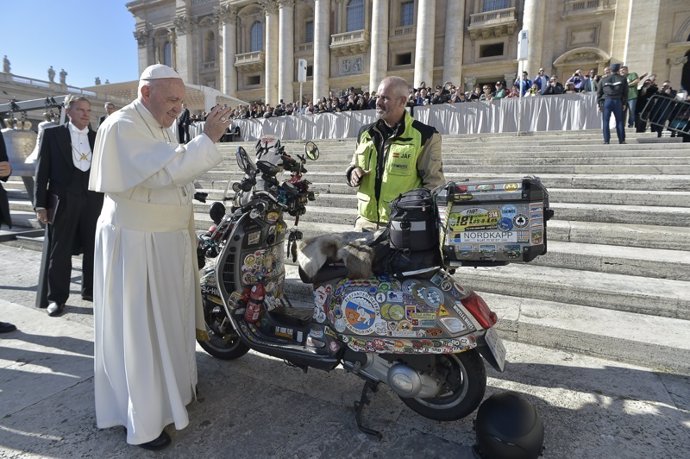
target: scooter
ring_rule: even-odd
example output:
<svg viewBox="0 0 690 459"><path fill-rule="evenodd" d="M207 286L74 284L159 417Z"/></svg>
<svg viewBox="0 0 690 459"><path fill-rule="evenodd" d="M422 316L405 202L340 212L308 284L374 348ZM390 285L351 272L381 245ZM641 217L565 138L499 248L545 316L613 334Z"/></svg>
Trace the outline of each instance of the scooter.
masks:
<svg viewBox="0 0 690 459"><path fill-rule="evenodd" d="M297 225L309 202L316 197L305 177L307 159L314 162L320 154L314 142L306 142L304 155L288 155L279 140L263 139L257 143L256 164L251 160L244 148L238 147L236 157L244 178L231 186L234 192L233 204L228 211L222 203L214 203L210 212L214 225L199 237L198 250L201 272L201 288L208 339L198 341L204 350L216 358L230 360L239 358L250 350L282 359L306 371L311 368L329 371L340 366L365 380L360 400L355 403L356 423L364 433L380 436L377 432L362 425L362 412L380 383L387 384L410 409L427 418L442 421L458 420L471 414L483 400L486 384L484 360L499 371L505 370L505 348L494 328L497 318L480 296L459 284L442 264L420 274L401 278L386 274L364 278L348 278L342 264L329 264L308 280L313 286L314 302L307 307L294 307L284 293L286 255L296 257L298 241L304 242ZM295 226L289 230L284 218L286 214L295 217ZM290 174L283 180L278 178L280 173Z"/></svg>

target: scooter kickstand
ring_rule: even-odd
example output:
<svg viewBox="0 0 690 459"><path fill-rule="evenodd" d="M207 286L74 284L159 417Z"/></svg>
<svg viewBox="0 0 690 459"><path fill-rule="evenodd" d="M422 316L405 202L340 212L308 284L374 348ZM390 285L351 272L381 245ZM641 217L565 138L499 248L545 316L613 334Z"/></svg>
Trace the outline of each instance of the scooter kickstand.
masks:
<svg viewBox="0 0 690 459"><path fill-rule="evenodd" d="M382 433L378 431L367 427L362 424L362 415L364 407L370 403L371 401L367 394L370 389L372 393L376 393L378 389L378 382L367 380L362 390L360 401L355 401L354 403L356 423L360 431L366 434L374 436L380 441L382 438Z"/></svg>

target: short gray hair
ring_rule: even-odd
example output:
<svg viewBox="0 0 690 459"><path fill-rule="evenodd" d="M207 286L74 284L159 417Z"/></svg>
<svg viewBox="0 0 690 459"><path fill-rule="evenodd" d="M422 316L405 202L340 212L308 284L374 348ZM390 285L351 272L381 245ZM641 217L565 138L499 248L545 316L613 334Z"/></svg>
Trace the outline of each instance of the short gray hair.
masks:
<svg viewBox="0 0 690 459"><path fill-rule="evenodd" d="M407 98L411 87L404 78L397 76L388 76L381 81L381 83L387 82L394 93L397 97Z"/></svg>

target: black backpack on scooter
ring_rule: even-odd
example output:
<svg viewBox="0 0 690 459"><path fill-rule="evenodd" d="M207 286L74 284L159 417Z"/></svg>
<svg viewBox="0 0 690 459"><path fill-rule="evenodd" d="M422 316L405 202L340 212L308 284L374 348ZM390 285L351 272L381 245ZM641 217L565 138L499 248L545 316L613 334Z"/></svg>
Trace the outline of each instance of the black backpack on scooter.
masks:
<svg viewBox="0 0 690 459"><path fill-rule="evenodd" d="M432 275L442 264L439 237L439 223L438 210L433 196L427 188L419 188L401 194L391 204L391 211L388 225L384 233L379 236L373 244L375 253L373 270L375 274L387 274L398 278L428 274Z"/></svg>

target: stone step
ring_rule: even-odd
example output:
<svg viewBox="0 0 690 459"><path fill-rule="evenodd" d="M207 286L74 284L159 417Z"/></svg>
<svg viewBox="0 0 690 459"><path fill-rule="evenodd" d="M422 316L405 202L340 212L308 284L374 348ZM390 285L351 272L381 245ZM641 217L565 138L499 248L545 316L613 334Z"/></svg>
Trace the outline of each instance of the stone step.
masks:
<svg viewBox="0 0 690 459"><path fill-rule="evenodd" d="M626 174L649 175L690 175L690 165L642 164L635 165L617 164L592 165L588 164L578 165L553 165L531 164L520 165L506 164L494 164L448 165L444 164L443 169L446 175L460 174L464 175L475 174L489 174L496 176L511 174L515 176L553 174L584 174L589 175L593 174L606 175ZM344 176L345 166L338 164L326 164L308 169L311 175L312 170L327 174L333 174Z"/></svg>
<svg viewBox="0 0 690 459"><path fill-rule="evenodd" d="M548 188L550 203L568 203L597 204L676 207L690 207L690 191L657 191L653 193L640 190L592 190L582 189ZM336 194L349 195L355 195L357 190L344 183L329 184L325 183L312 183L310 188L318 194L316 203L318 203L322 195ZM197 191L207 192L209 200L221 200L225 189L208 189L202 188ZM233 196L232 191L228 195Z"/></svg>
<svg viewBox="0 0 690 459"><path fill-rule="evenodd" d="M646 225L640 224L602 223L587 221L549 220L548 225L548 237L550 241L574 242L670 250L681 250L690 251L690 228L684 227ZM315 235L327 231L338 232L352 230L355 218L354 214L338 209L342 212L331 215L325 215L320 212L315 212L311 208L306 214L300 217L300 227L305 228ZM197 230L207 230L211 223L207 212L195 213L196 226ZM295 219L289 218L287 222L291 226ZM324 216L332 217L328 221Z"/></svg>
<svg viewBox="0 0 690 459"><path fill-rule="evenodd" d="M550 225L547 254L536 258L530 265L546 266L579 270L663 279L690 281L690 251L686 250L636 247L625 245L612 245L597 243L592 241L580 242L568 242L554 238L559 234ZM305 239L320 235L344 232L353 230L352 226L342 225L323 225L302 221L298 227L303 233Z"/></svg>
<svg viewBox="0 0 690 459"><path fill-rule="evenodd" d="M687 338L690 321L676 318L660 317L637 313L530 298L525 298L476 290L499 317L496 327L505 339L612 359L618 361L644 365L654 368L670 370L686 375L690 373L690 342ZM304 303L312 302L312 287L300 281L295 266L287 265L285 291L290 299Z"/></svg>
<svg viewBox="0 0 690 459"><path fill-rule="evenodd" d="M460 284L480 292L485 292L527 299L533 299L628 312L636 314L690 320L690 298L687 294L690 289L690 282L584 271L569 269L559 269L528 264L512 264L507 266L484 268L458 268L454 276ZM290 277L298 279L296 272Z"/></svg>
<svg viewBox="0 0 690 459"><path fill-rule="evenodd" d="M630 225L588 222L575 222L552 220L548 222L548 232L549 248L554 241L619 246L623 247L690 251L690 227L677 227L641 225ZM318 223L307 220L302 216L298 227L304 232L306 238L326 233L334 233L352 231L352 225L336 223ZM207 230L209 220L208 215L197 214L199 223L205 220L202 228Z"/></svg>
<svg viewBox="0 0 690 459"><path fill-rule="evenodd" d="M568 157L541 156L528 158L510 156L492 157L487 155L482 157L460 157L461 155L448 156L443 159L444 170L451 172L461 166L484 166L493 165L505 167L509 165L516 166L570 166L597 165L614 167L632 166L679 165L685 166L690 165L690 155L666 156L634 156L628 157L616 156ZM348 167L350 158L342 155L321 159L315 164L308 163L306 167L309 172L323 170L328 166L328 171L337 168L343 171ZM234 159L226 159L217 166L215 170L231 171L237 168Z"/></svg>
<svg viewBox="0 0 690 459"><path fill-rule="evenodd" d="M656 249L588 243L562 242L551 238L548 242L547 254L539 257L533 261L531 265L547 266L605 273L620 274L631 276L690 281L690 251L661 249Z"/></svg>
<svg viewBox="0 0 690 459"><path fill-rule="evenodd" d="M656 316L686 319L690 319L690 282L684 281L641 277L544 266L511 264L513 265L491 268L462 269L457 271L455 277L471 288L476 290L526 298L532 298L600 308L632 312Z"/></svg>
<svg viewBox="0 0 690 459"><path fill-rule="evenodd" d="M690 226L690 207L673 207L661 206L592 204L551 202L550 206L554 211L554 219L561 220L633 224L637 223L650 224L661 226ZM357 201L355 195L327 194L321 194L316 202L319 205L311 205L304 218L310 220L318 220L328 223L340 223L343 217L347 218L346 223L353 222L356 217L356 209ZM206 213L211 201L204 203L195 202L194 206L197 213ZM319 212L313 212L316 208Z"/></svg>
<svg viewBox="0 0 690 459"><path fill-rule="evenodd" d="M538 176L547 188L603 189L610 190L667 191L676 191L687 192L690 188L690 175L618 174L539 174ZM214 169L202 175L198 180L201 188L224 189L228 181L232 182L239 181L243 175L234 170L218 170ZM446 180L460 182L467 180L515 180L531 174L465 173L445 173ZM310 182L325 184L345 184L344 168L336 173L317 170L309 171L306 177Z"/></svg>

